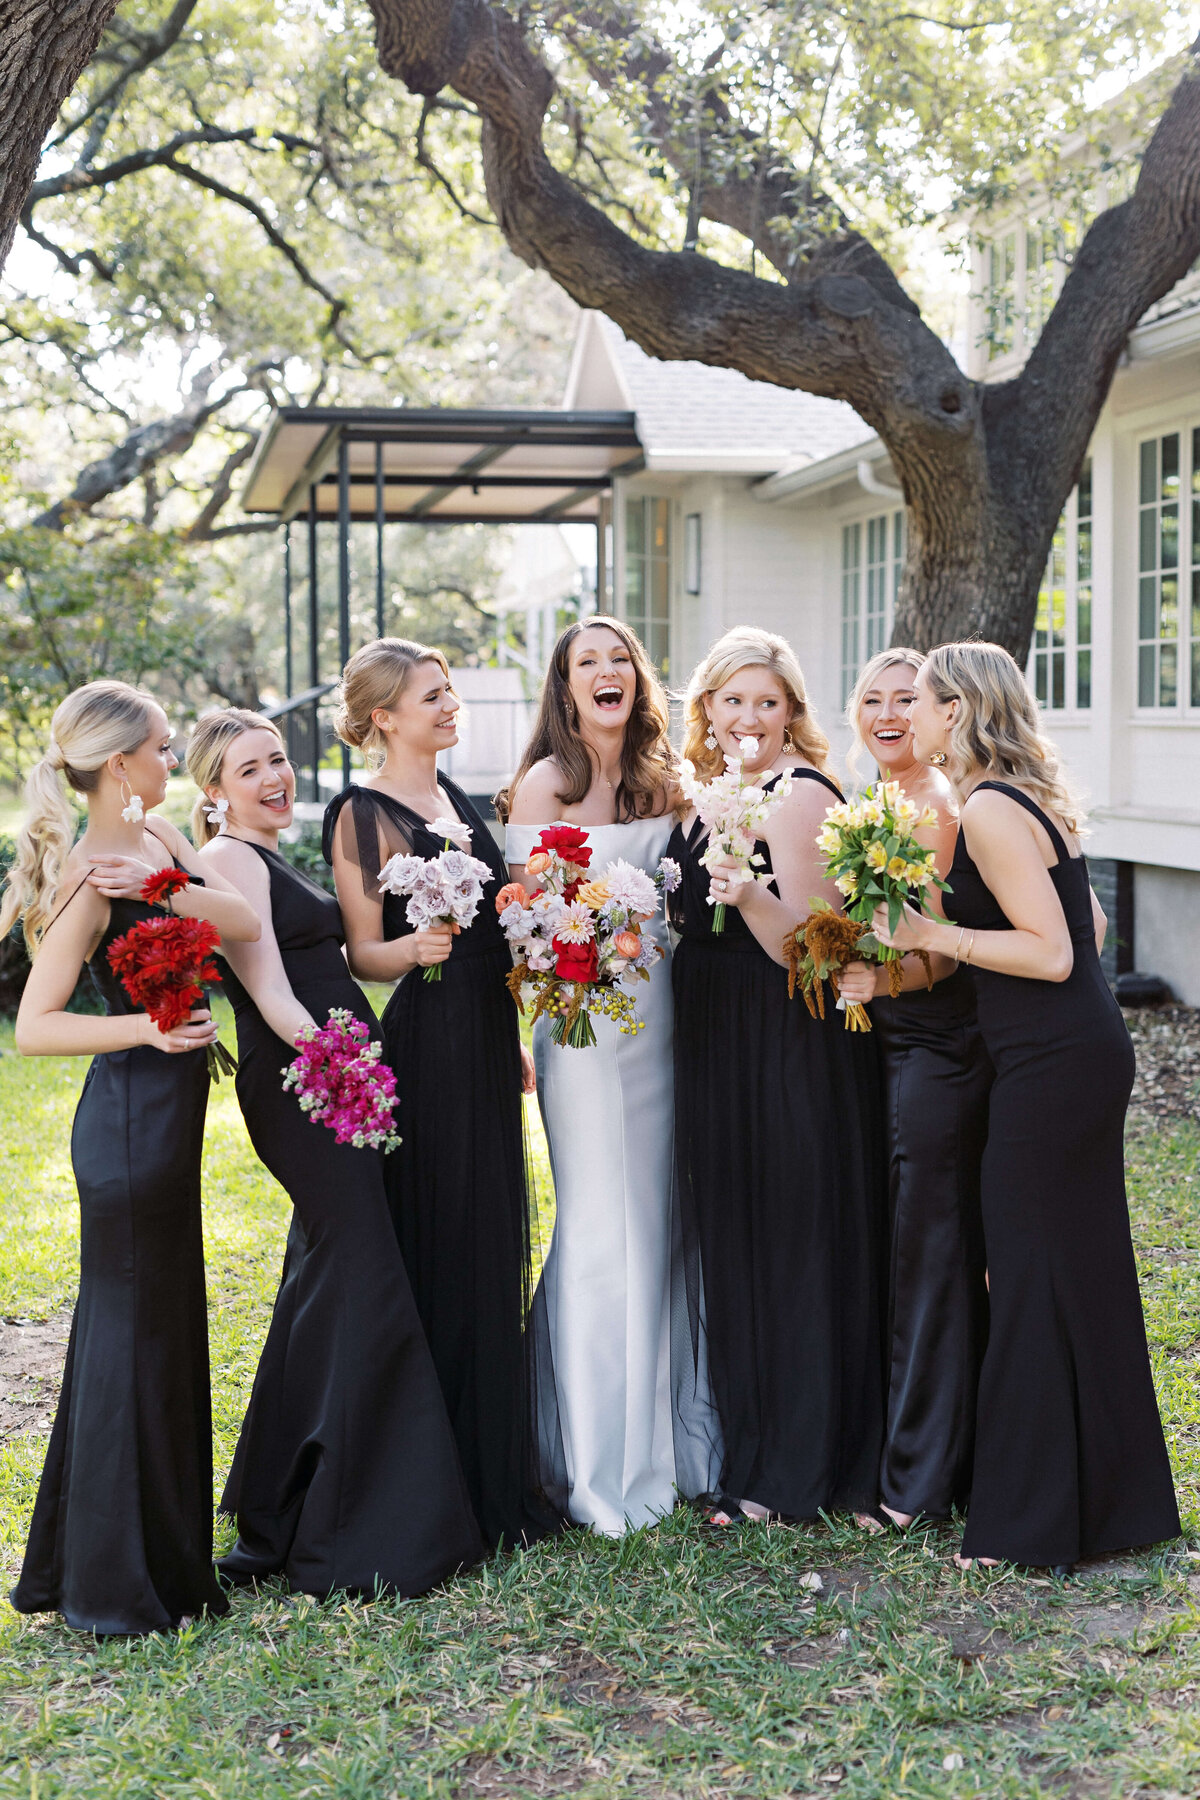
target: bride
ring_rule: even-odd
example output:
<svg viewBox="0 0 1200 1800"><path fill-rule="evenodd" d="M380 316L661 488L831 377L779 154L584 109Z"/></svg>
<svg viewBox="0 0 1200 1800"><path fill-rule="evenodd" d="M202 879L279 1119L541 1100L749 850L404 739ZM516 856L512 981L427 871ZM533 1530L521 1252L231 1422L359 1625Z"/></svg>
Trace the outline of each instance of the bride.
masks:
<svg viewBox="0 0 1200 1800"><path fill-rule="evenodd" d="M711 1488L720 1459L704 1376L691 1351L684 1303L672 1307L672 1005L667 928L661 914L643 929L663 949L664 958L635 996L644 1030L625 1037L607 1017L594 1017L595 1047L580 1049L552 1045L544 1017L533 1032L538 1089L556 1189L557 1221L534 1309L548 1334L553 1392L539 1395L539 1415L548 1422L557 1413L573 1519L609 1536L651 1523L672 1507L678 1492L692 1497ZM560 636L548 666L536 727L508 791L496 797L514 880L525 881L525 864L542 830L555 823L587 830L595 876L617 858L653 873L674 827L675 757L669 744L667 698L637 636L620 620L597 616L569 626ZM547 1423L546 1445L558 1440Z"/></svg>

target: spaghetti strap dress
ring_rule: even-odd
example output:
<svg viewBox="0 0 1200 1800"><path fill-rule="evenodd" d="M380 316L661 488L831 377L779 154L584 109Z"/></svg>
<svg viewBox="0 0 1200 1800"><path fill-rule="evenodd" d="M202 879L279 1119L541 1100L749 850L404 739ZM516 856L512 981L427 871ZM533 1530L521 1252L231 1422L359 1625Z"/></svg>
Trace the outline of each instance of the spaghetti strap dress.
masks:
<svg viewBox="0 0 1200 1800"><path fill-rule="evenodd" d="M221 1509L237 1519L238 1543L217 1565L235 1583L281 1574L292 1590L323 1598L332 1593L419 1595L480 1557L482 1549L446 1411L389 1217L381 1152L336 1142L333 1132L307 1118L281 1078L295 1051L273 1033L231 968L225 976L238 1033L237 1094L255 1152L286 1192L295 1210L282 1279ZM344 963L338 903L271 850L254 845L269 872L273 927L291 989L320 1025L333 1008L346 1008L379 1036L379 1025Z"/></svg>
<svg viewBox="0 0 1200 1800"><path fill-rule="evenodd" d="M18 1612L59 1611L70 1626L99 1635L139 1635L176 1628L185 1616L228 1610L212 1561L212 1457L207 1318L201 1215L201 1158L209 1078L204 1050L172 1054L142 1045L93 1057L74 1118L70 1149L81 1212L80 1279L60 1397L36 1501L22 1571L11 1597ZM111 1017L136 1011L106 959L111 943L136 923L163 913L139 900L113 899L109 923L90 963L91 978Z"/></svg>
<svg viewBox="0 0 1200 1800"><path fill-rule="evenodd" d="M980 1192L981 1169L993 1072L978 1025L970 971L958 968L934 987L876 999L870 1009L885 1076L891 1231L888 1409L880 1481L881 1499L896 1512L942 1519L966 1505L970 1490L978 1380L987 1337L988 1312Z"/></svg>
<svg viewBox="0 0 1200 1800"><path fill-rule="evenodd" d="M677 825L667 852L681 864L682 881L671 901L671 920L680 934L672 965L675 1006L676 1161L684 1247L699 1274L690 1281L697 1333L706 1339L709 1375L725 1447L721 1491L792 1518L813 1519L821 1511L875 1507L884 1424L887 1199L882 1086L875 1035L849 1032L832 1006L824 1020L812 1018L799 995L789 1000L787 973L765 953L735 907L726 911L724 932L714 935L701 819L686 833ZM842 798L833 783L813 769L797 769L796 778L820 781L834 800ZM756 844L769 875L769 847Z"/></svg>
<svg viewBox="0 0 1200 1800"><path fill-rule="evenodd" d="M1180 1524L1150 1367L1126 1202L1123 1155L1124 1121L1134 1075L1134 1054L1121 1012L1103 977L1095 942L1086 859L1072 856L1052 820L1021 790L1004 782L984 781L1042 822L1058 859L1050 871L1075 950L1071 975L1061 984L973 968L980 1028L994 1068L981 1192L990 1292L990 1328L979 1388L976 1452L963 1554L1052 1567L1177 1536ZM944 910L955 923L980 930L1013 929L969 855L970 812L960 829Z"/></svg>
<svg viewBox="0 0 1200 1800"><path fill-rule="evenodd" d="M384 1173L392 1219L448 1411L476 1517L488 1546L529 1544L561 1527L565 1500L560 1453L538 1471L533 1358L539 1334L529 1327L538 1221L526 1169L518 1011L505 982L513 961L495 911L495 897L508 878L505 863L484 819L463 791L442 775L439 784L471 835L470 852L490 869L476 919L456 937L436 983L414 970L399 981L382 1016L384 1055L397 1076L399 1148L385 1160ZM382 934L388 942L410 934L405 897L379 891L380 849L434 859L447 845L419 814L380 790L356 784L334 798L325 812L324 849L329 861L341 819L341 846L371 899L382 900Z"/></svg>

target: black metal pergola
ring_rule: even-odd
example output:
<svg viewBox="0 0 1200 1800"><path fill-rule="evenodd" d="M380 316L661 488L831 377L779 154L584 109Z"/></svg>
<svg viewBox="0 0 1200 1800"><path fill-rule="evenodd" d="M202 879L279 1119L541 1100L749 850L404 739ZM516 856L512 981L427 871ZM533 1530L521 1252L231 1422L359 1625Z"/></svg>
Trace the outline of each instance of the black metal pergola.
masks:
<svg viewBox="0 0 1200 1800"><path fill-rule="evenodd" d="M265 710L287 722L289 755L310 770L308 799L318 799L317 768L321 754L319 707L337 680L323 679L320 664L319 532L322 526L336 527L339 670L351 654L351 527L373 524L375 536L374 612L377 633L385 629L385 524L422 524L589 523L597 527L597 591L604 591L603 505L616 475L637 471L644 462L632 412L454 409L300 407L277 410L258 447L247 476L242 507L249 513L272 514L283 523L283 576L286 700ZM293 600L297 581L293 527L300 523L305 533L308 661L306 686L296 691L293 652ZM343 774L349 777L349 752L343 751Z"/></svg>

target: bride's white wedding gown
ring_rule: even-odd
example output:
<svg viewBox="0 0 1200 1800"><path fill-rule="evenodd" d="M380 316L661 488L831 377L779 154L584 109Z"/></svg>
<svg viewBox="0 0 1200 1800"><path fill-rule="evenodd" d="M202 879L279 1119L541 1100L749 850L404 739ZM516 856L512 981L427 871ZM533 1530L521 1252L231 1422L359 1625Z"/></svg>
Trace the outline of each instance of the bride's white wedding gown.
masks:
<svg viewBox="0 0 1200 1800"><path fill-rule="evenodd" d="M661 912L643 929L665 952L648 980L633 989L644 1030L626 1037L609 1018L593 1017L596 1046L579 1050L553 1044L543 1018L533 1032L539 1096L556 1190L557 1217L539 1293L548 1326L553 1385L573 1519L611 1536L652 1522L673 1507L678 1493L691 1496L710 1490L720 1466L720 1447L704 1371L693 1358L678 1246L673 1240L673 1117L672 998L668 928ZM669 817L587 828L593 877L618 858L653 874L666 847L675 820ZM506 859L523 866L544 826L508 826Z"/></svg>

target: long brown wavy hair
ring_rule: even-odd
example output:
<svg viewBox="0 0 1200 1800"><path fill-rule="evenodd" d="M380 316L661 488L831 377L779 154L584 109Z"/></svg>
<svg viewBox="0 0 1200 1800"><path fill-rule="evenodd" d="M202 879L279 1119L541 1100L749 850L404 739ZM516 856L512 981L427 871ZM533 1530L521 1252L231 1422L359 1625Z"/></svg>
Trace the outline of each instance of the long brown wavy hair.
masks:
<svg viewBox="0 0 1200 1800"><path fill-rule="evenodd" d="M624 621L604 614L583 618L566 628L557 640L547 670L534 729L511 782L495 796L494 804L501 823L507 820L513 796L534 764L551 758L562 773L563 784L557 796L565 807L583 801L596 774L592 757L578 730L569 685L571 647L582 631L600 626L613 632L629 652L635 673L635 694L622 745L621 774L615 798L618 823L649 816L662 792L674 785L678 760L668 739L669 707L667 696L639 638Z"/></svg>

